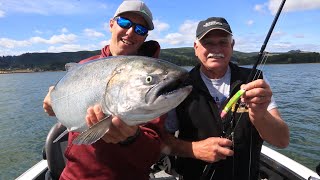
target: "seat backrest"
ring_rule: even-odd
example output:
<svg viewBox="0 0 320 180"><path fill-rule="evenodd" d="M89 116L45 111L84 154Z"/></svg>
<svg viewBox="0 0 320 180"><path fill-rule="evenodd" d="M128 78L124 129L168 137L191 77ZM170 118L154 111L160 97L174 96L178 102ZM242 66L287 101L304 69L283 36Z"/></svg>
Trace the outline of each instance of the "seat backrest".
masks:
<svg viewBox="0 0 320 180"><path fill-rule="evenodd" d="M58 136L66 130L66 127L65 127L59 123L56 123L51 129L48 134L47 137L44 149L45 154L43 158L47 159L48 164L48 168L47 177L49 172L49 179L59 179L60 175L64 169L66 160L64 154L65 150L67 146L68 137L68 133L56 142L54 144L53 142Z"/></svg>

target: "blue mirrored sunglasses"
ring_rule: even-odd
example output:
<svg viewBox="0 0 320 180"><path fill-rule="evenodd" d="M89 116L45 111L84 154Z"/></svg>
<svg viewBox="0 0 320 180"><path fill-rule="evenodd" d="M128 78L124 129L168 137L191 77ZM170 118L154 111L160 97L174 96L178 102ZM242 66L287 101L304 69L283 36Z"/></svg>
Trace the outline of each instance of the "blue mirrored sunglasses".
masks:
<svg viewBox="0 0 320 180"><path fill-rule="evenodd" d="M139 35L144 36L148 33L148 28L145 27L139 24L134 23L130 20L122 17L116 17L117 24L122 28L127 29L131 28L133 25L134 29L134 32Z"/></svg>

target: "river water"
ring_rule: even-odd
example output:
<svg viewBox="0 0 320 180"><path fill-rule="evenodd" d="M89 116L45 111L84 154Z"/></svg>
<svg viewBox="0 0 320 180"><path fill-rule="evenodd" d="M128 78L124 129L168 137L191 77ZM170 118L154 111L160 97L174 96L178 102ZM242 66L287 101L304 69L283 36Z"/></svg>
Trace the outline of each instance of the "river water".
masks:
<svg viewBox="0 0 320 180"><path fill-rule="evenodd" d="M0 175L0 179L14 179L37 162L42 159L42 149L44 145L47 133L53 124L56 123L56 119L52 117L48 117L43 111L42 104L43 99L47 92L50 85L54 85L66 72L42 72L40 73L0 74ZM319 74L320 64L288 64L286 65L266 65L263 70L271 84L277 104L283 117L289 125L291 138L289 147L285 149L279 149L273 148L313 170L320 161L320 72Z"/></svg>

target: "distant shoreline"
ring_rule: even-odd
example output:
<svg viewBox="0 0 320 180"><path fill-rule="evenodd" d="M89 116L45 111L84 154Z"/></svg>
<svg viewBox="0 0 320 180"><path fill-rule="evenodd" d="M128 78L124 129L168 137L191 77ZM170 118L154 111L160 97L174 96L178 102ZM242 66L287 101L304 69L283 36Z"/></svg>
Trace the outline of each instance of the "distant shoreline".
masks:
<svg viewBox="0 0 320 180"><path fill-rule="evenodd" d="M0 70L0 74L5 74L20 73L31 73L36 71L30 70Z"/></svg>
<svg viewBox="0 0 320 180"><path fill-rule="evenodd" d="M0 74L6 74L21 73L31 73L40 72L44 72L40 70L39 72L39 70L25 69L17 69L15 70L0 70Z"/></svg>

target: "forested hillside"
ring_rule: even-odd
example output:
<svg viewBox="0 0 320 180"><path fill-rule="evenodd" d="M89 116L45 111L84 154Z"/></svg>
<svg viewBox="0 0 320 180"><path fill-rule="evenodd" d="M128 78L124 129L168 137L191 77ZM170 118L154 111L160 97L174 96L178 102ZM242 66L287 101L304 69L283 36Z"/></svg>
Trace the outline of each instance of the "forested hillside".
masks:
<svg viewBox="0 0 320 180"><path fill-rule="evenodd" d="M23 54L19 56L6 56L0 57L0 70L4 71L9 70L20 70L27 69L33 71L49 71L64 70L64 65L69 62L77 62L88 57L99 54L100 50L95 51L85 51L73 52L51 53L29 53ZM298 50L290 51L286 53L270 53L268 57L267 63L275 63L279 64L294 63L320 63L320 57L319 53L315 52L302 52ZM194 51L192 47L186 47L184 48L180 48L162 49L160 54L160 58L174 63L178 65L191 66L197 64L197 59L194 54ZM247 53L235 51L233 55L233 61L235 61L242 65L252 64L256 61L258 53L255 52L251 53Z"/></svg>

